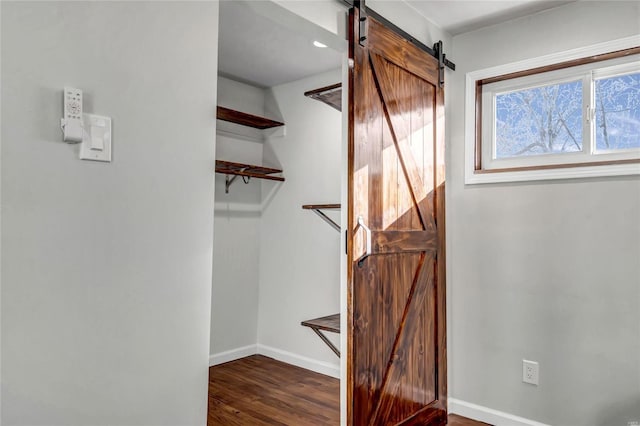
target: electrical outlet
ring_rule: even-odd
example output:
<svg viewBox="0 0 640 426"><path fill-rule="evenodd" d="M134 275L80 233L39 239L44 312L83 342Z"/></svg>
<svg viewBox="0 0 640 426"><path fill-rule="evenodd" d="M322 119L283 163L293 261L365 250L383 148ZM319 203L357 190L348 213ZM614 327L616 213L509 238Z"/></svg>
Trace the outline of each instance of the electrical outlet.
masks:
<svg viewBox="0 0 640 426"><path fill-rule="evenodd" d="M539 383L539 366L538 362L526 360L523 359L522 364L522 381L529 384L538 385Z"/></svg>

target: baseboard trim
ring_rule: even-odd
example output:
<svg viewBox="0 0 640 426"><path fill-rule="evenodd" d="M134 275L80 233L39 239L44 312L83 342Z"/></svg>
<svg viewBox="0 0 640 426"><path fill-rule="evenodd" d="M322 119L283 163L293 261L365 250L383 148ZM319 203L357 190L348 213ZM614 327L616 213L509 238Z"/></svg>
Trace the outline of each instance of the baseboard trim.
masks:
<svg viewBox="0 0 640 426"><path fill-rule="evenodd" d="M491 424L497 426L550 426L539 422L514 415L489 408L464 401L453 398L448 398L448 410L450 414L457 414L461 416Z"/></svg>
<svg viewBox="0 0 640 426"><path fill-rule="evenodd" d="M300 367L322 374L340 379L340 366L336 364L320 361L279 349L260 344L257 344L257 351L258 354L270 357L280 361Z"/></svg>
<svg viewBox="0 0 640 426"><path fill-rule="evenodd" d="M213 366L232 361L249 356L257 354L257 345L254 344L246 346L210 355L209 362L209 366Z"/></svg>

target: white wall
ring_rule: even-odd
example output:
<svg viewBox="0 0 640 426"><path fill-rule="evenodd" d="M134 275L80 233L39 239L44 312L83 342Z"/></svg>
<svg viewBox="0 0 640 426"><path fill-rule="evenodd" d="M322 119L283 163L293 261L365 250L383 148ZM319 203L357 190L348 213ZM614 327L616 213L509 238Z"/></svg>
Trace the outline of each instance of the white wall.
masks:
<svg viewBox="0 0 640 426"><path fill-rule="evenodd" d="M217 120L217 132L216 159L240 163L258 165L262 164L264 136L269 130L260 130L221 120ZM223 77L218 77L218 94L217 105L239 111L259 116L264 116L265 93L263 89ZM260 180L255 180L245 185L239 176L230 188L228 193L225 193L225 175L216 174L216 201L218 209L227 210L234 207L236 203L240 204L258 206L261 202L262 197ZM278 116L270 118L278 119Z"/></svg>
<svg viewBox="0 0 640 426"><path fill-rule="evenodd" d="M225 175L216 174L216 206L214 224L214 249L210 353L212 365L255 351L257 336L259 265L260 211L262 201L261 180L253 179L246 185L239 176L229 189L229 194L225 193ZM216 159L249 164L261 165L263 161L263 137L261 132L231 123L218 121L216 152ZM253 114L264 116L265 90L225 78L218 77L218 105Z"/></svg>
<svg viewBox="0 0 640 426"><path fill-rule="evenodd" d="M304 1L292 0L274 0L275 3L291 12L312 22L325 30L342 36L346 34L346 26L345 13L347 6L340 0L308 0Z"/></svg>
<svg viewBox="0 0 640 426"><path fill-rule="evenodd" d="M454 37L451 57L458 69L448 77L447 88L450 101L448 112L449 153L448 186L449 193L447 231L451 242L448 248L449 376L451 397L547 423L559 425L625 425L630 421L640 421L640 220L640 180L636 177L587 179L507 184L464 186L464 79L467 72L624 37L640 33L640 4L636 2L588 2L579 2L527 17ZM540 385L536 387L521 382L521 360L525 358L540 362Z"/></svg>
<svg viewBox="0 0 640 426"><path fill-rule="evenodd" d="M341 81L342 75L340 69L272 88L267 100L267 111L276 109L280 111L286 125L286 137L269 137L265 146L265 162L280 162L286 179L262 214L260 246L260 288L258 330L258 344L333 365L338 369L339 360L310 329L300 325L301 321L340 312L340 247L341 235L310 211L300 209L303 204L340 203L341 191L341 165L342 121L340 112L320 102L303 96L304 92ZM265 181L262 193L268 193L273 184Z"/></svg>
<svg viewBox="0 0 640 426"><path fill-rule="evenodd" d="M382 16L430 47L439 40L443 41L446 49L450 48L451 36L433 23L410 5L400 0L367 0L367 6ZM341 0L307 0L303 1L293 0L273 0L280 6L314 23L328 31L346 38L347 34L347 14L348 6Z"/></svg>
<svg viewBox="0 0 640 426"><path fill-rule="evenodd" d="M214 110L216 95L218 6L216 2L173 3L111 2L2 2L2 333L2 423L6 425L203 425L206 420L213 219ZM78 147L63 143L59 126L62 113L62 86L73 85L85 90L85 111L113 116L113 162L109 165L78 160Z"/></svg>
<svg viewBox="0 0 640 426"><path fill-rule="evenodd" d="M250 347L254 354L257 340L257 318L258 314L259 254L260 222L259 212L228 210L221 208L216 208L214 224L215 239L214 244L213 278L210 352L212 365L231 360L223 354L232 350L232 359L245 356L246 352L238 352L239 349Z"/></svg>
<svg viewBox="0 0 640 426"><path fill-rule="evenodd" d="M371 8L382 16L426 45L430 47L439 40L443 41L444 51L449 57L451 48L451 37L448 33L437 26L415 9L402 1L396 0L371 0L366 2L367 6Z"/></svg>

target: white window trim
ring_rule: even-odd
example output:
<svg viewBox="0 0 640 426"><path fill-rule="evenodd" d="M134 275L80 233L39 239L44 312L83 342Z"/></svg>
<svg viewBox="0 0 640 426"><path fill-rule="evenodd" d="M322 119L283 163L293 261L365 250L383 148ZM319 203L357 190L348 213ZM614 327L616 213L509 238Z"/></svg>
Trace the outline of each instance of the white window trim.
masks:
<svg viewBox="0 0 640 426"><path fill-rule="evenodd" d="M596 55L632 48L640 45L640 34L625 38L526 60L467 73L466 77L465 98L465 183L470 184L527 181L609 176L640 175L640 163L565 167L530 170L521 170L494 172L475 171L476 125L476 82L491 77L508 74Z"/></svg>
<svg viewBox="0 0 640 426"><path fill-rule="evenodd" d="M482 143L482 158L483 168L492 169L537 166L552 164L562 164L573 161L588 161L589 141L584 139L584 133L589 127L583 124L582 128L584 149L580 152L554 153L548 153L536 155L517 157L494 158L496 149L495 137L496 129L494 117L495 109L495 95L511 91L522 90L523 85L522 80L527 79L527 88L539 87L543 86L584 80L583 76L578 77L574 74L567 75L567 68L555 71L551 71L551 78L547 73L534 75L532 79L525 77L511 80L506 80L491 84L491 88L482 94L482 110L483 114L482 121L482 139L491 143Z"/></svg>

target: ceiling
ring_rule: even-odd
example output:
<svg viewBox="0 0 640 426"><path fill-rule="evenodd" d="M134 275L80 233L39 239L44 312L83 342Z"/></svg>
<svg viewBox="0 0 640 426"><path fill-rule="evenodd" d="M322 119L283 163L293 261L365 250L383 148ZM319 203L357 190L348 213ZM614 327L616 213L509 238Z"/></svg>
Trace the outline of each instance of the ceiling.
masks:
<svg viewBox="0 0 640 426"><path fill-rule="evenodd" d="M517 1L507 0L495 0L491 1L483 0L403 0L424 17L452 35L459 34L542 11L575 1L555 0L521 0Z"/></svg>
<svg viewBox="0 0 640 426"><path fill-rule="evenodd" d="M257 12L248 1L220 1L219 71L221 75L260 87L266 88L293 81L321 72L339 68L342 60L340 54L330 48L318 48L313 46L314 40L273 21ZM559 0L436 0L377 0L381 1L393 1L406 3L418 13L449 33L455 35L559 6L573 1Z"/></svg>
<svg viewBox="0 0 640 426"><path fill-rule="evenodd" d="M313 45L314 40L266 18L244 3L235 1L220 1L219 70L221 75L256 86L266 88L293 81L321 72L339 68L342 63L342 55L331 48L318 48Z"/></svg>

